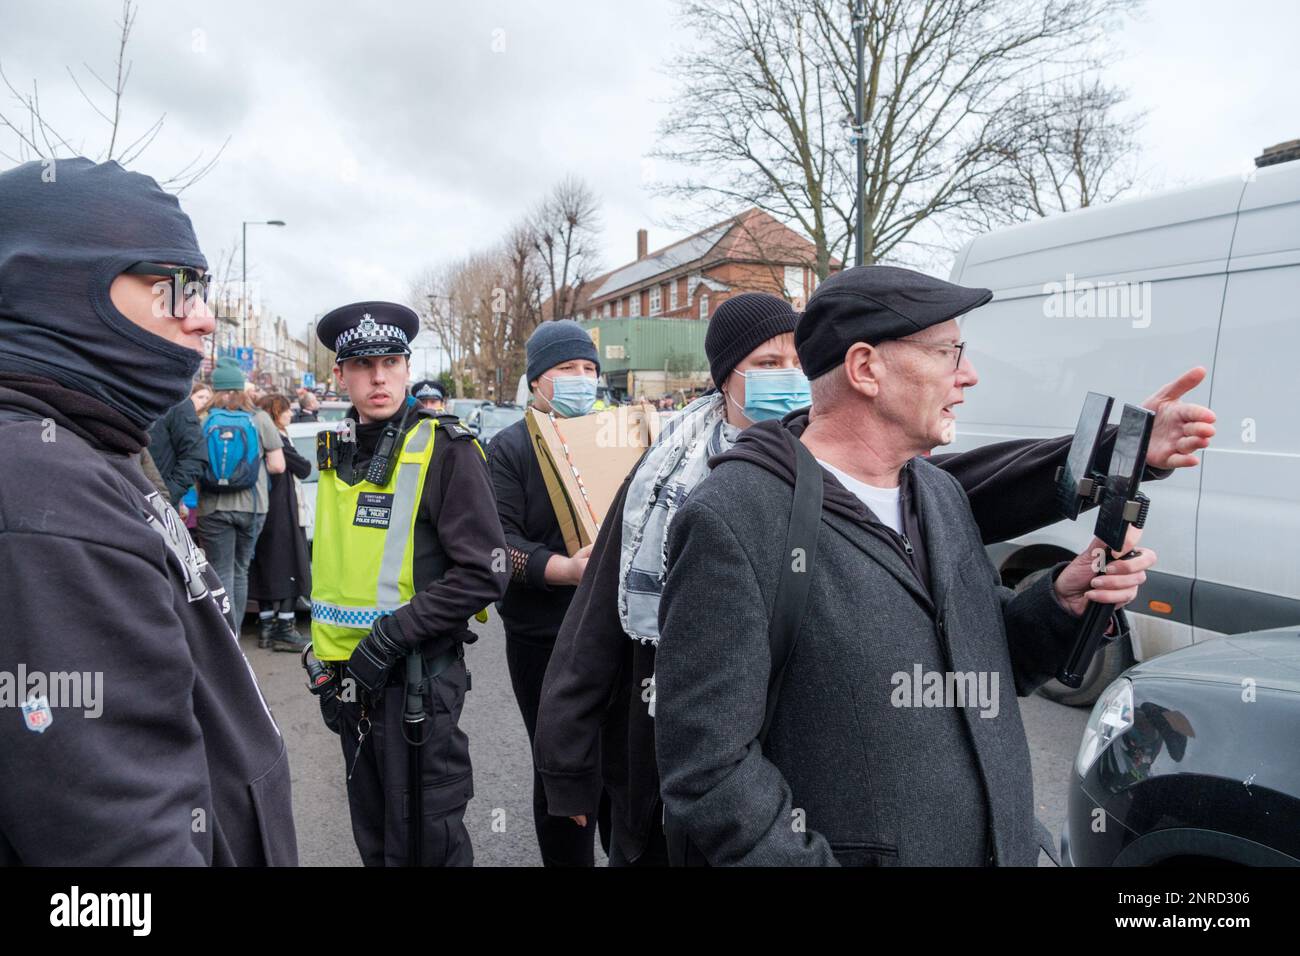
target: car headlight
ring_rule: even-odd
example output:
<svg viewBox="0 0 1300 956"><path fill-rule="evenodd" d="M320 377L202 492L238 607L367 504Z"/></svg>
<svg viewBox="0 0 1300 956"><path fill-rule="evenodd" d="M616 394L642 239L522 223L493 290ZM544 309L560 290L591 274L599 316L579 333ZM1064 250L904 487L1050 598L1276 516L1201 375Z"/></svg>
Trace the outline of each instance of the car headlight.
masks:
<svg viewBox="0 0 1300 956"><path fill-rule="evenodd" d="M1098 757L1114 740L1133 726L1133 697L1131 680L1121 677L1112 682L1097 700L1088 720L1076 760L1076 770L1081 778L1086 776L1089 770Z"/></svg>

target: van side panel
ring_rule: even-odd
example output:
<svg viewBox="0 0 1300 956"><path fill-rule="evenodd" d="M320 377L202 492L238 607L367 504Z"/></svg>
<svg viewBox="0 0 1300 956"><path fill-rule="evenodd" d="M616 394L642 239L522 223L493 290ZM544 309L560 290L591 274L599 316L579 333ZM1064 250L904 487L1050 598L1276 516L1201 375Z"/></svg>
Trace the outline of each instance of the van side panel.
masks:
<svg viewBox="0 0 1300 956"><path fill-rule="evenodd" d="M967 317L962 330L980 380L959 410L956 451L1007 438L1055 436L1072 432L1087 390L1116 396L1115 421L1124 402L1139 403L1160 385L1196 364L1215 372L1215 350L1237 209L1245 184L1238 178L1165 195L1118 203L1016 227L974 240L953 281L994 289L994 302ZM1145 539L1160 553L1159 578L1144 588L1132 610L1145 609L1147 599L1156 598L1175 605L1173 614L1135 628L1134 653L1140 659L1192 642L1190 592L1197 573L1196 521L1200 484L1199 469L1183 469L1164 481L1143 486L1153 501ZM1013 542L1020 546L1048 544L1076 553L1090 542L1094 518L1088 514L1077 522L1063 522ZM1191 398L1209 403L1209 389L1204 385Z"/></svg>
<svg viewBox="0 0 1300 956"><path fill-rule="evenodd" d="M1197 547L1198 581L1194 590L1194 618L1198 631L1231 633L1300 623L1300 163L1262 170L1246 188L1232 251L1211 401L1218 416L1218 435L1204 456Z"/></svg>
<svg viewBox="0 0 1300 956"><path fill-rule="evenodd" d="M970 245L955 282L992 289L1002 297L1039 292L1046 283L1063 282L1068 273L1080 278L1132 278L1136 272L1150 279L1224 272L1231 241L1233 227L1244 184L1240 178L1231 178L1188 189L1094 207L1015 226L976 238Z"/></svg>

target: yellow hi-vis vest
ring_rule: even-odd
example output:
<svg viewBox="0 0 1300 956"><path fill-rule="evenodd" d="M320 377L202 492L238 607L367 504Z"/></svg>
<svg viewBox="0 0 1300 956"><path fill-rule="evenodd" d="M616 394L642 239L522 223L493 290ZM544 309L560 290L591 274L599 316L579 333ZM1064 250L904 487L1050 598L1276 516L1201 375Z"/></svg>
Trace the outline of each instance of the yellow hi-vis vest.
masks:
<svg viewBox="0 0 1300 956"><path fill-rule="evenodd" d="M321 661L347 661L358 642L367 635L374 621L406 604L415 593L413 574L413 536L421 496L434 448L438 422L426 417L406 433L390 482L382 487L364 480L350 486L331 469L319 472L312 564L312 638L314 655Z"/></svg>

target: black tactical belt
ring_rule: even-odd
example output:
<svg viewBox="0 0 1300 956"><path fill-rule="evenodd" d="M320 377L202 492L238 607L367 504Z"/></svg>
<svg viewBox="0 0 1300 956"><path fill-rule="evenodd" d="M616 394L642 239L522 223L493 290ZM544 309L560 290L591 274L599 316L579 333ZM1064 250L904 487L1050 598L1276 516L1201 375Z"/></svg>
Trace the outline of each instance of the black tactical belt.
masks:
<svg viewBox="0 0 1300 956"><path fill-rule="evenodd" d="M425 654L425 667L424 676L426 681L437 676L458 661L464 659L464 645L457 640L452 648L432 656ZM389 669L386 685L403 684L405 679L405 668L400 663ZM347 676L347 661L321 662L333 671L340 684Z"/></svg>

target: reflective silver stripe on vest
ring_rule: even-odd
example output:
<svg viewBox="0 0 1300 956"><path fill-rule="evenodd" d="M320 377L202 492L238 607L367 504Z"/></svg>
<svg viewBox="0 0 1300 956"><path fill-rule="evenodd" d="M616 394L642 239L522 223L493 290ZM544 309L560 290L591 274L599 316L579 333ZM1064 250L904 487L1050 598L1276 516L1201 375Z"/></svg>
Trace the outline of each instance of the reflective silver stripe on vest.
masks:
<svg viewBox="0 0 1300 956"><path fill-rule="evenodd" d="M396 609L402 602L399 585L407 541L421 492L420 481L421 461L409 461L399 463L389 525L385 538L384 549L377 580L376 600L380 608ZM419 423L400 454L404 457L408 454L423 454L433 437L435 423L426 419Z"/></svg>

